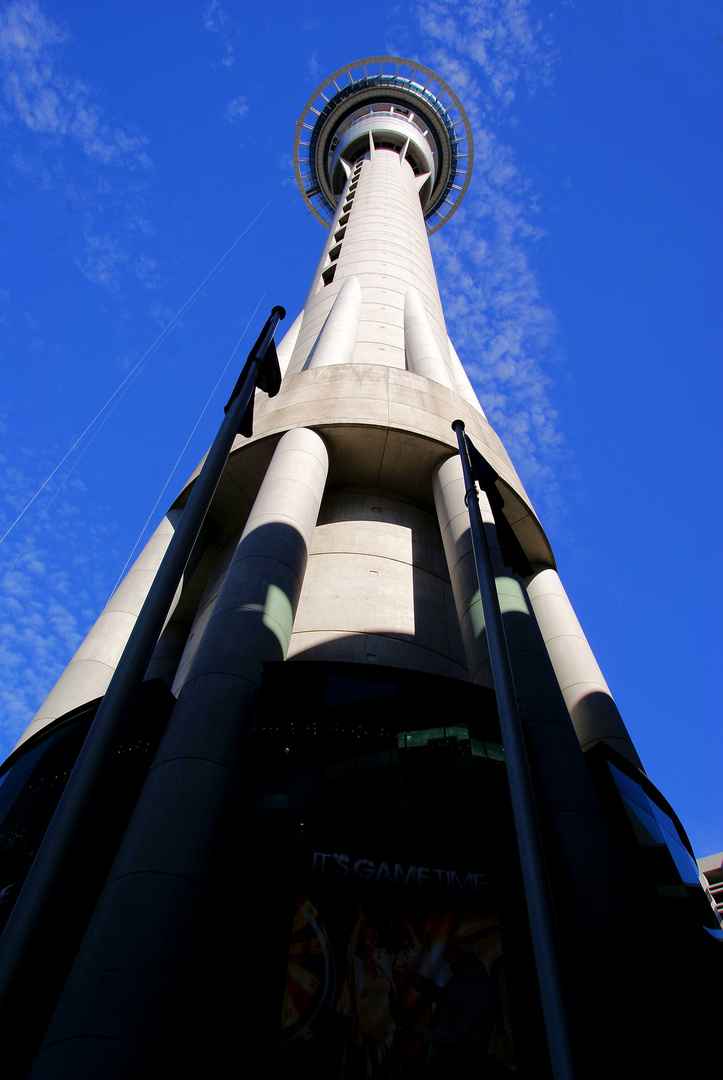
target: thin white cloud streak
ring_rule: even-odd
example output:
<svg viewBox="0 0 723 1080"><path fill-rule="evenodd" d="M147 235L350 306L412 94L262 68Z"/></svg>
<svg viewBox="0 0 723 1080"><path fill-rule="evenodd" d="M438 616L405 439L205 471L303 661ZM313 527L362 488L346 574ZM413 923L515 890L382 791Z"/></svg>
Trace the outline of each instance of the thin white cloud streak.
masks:
<svg viewBox="0 0 723 1080"><path fill-rule="evenodd" d="M424 0L416 9L422 31L431 43L424 60L452 86L470 117L475 143L473 179L460 210L431 241L450 333L490 420L500 434L534 501L548 513L560 510L560 499L553 466L559 463L563 443L542 360L551 356L555 331L555 318L543 301L531 260L532 247L542 234L536 219L534 196L515 159L513 151L501 141L492 127L509 119L509 111L521 86L531 92L551 81L556 54L540 23L533 20L527 0L485 0L472 3L453 0Z"/></svg>

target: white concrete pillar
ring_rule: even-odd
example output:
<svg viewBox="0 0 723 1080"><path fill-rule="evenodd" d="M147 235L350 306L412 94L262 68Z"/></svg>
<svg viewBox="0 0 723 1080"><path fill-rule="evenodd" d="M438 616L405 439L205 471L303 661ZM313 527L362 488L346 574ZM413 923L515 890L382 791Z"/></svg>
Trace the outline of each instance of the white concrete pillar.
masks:
<svg viewBox="0 0 723 1080"><path fill-rule="evenodd" d="M464 503L464 481L458 456L442 463L433 473L433 490L436 508L466 656L470 680L480 685L492 686L486 640L483 635L484 620L471 543L468 511Z"/></svg>
<svg viewBox="0 0 723 1080"><path fill-rule="evenodd" d="M465 486L459 459L456 455L437 468L433 476L433 491L449 569L471 681L488 687L493 685L485 624L473 556L468 510L464 502ZM495 574L497 591L505 627L518 697L527 697L535 717L560 719L563 702L523 584L502 562L494 531L488 529L488 537ZM483 522L493 525L493 518L484 494L480 499Z"/></svg>
<svg viewBox="0 0 723 1080"><path fill-rule="evenodd" d="M549 567L537 572L528 585L527 589L540 630L583 750L601 741L613 747L638 767L642 765L601 671L556 571Z"/></svg>
<svg viewBox="0 0 723 1080"><path fill-rule="evenodd" d="M452 342L448 338L448 344L450 361L449 365L455 384L456 392L470 405L486 419L486 415L478 400L469 378Z"/></svg>
<svg viewBox="0 0 723 1080"><path fill-rule="evenodd" d="M277 347L277 356L282 379L286 374L291 356L292 356L303 320L304 313L303 308Z"/></svg>
<svg viewBox="0 0 723 1080"><path fill-rule="evenodd" d="M353 275L344 279L342 286L338 293L314 348L307 362L308 369L316 368L333 364L352 363L358 334L361 306L361 289L357 278Z"/></svg>
<svg viewBox="0 0 723 1080"><path fill-rule="evenodd" d="M502 565L499 550L492 547L492 530L487 530L527 753L534 781L537 813L545 843L564 960L569 964L570 993L585 996L589 989L589 966L612 987L625 950L615 938L617 911L623 886L616 852L524 585ZM468 512L464 504L464 483L459 457L451 458L438 467L433 478L433 488L472 681L492 685L484 622L474 566ZM597 935L590 936L589 926L596 926ZM580 941L587 941L584 955L580 949ZM493 520L488 508L482 519Z"/></svg>
<svg viewBox="0 0 723 1080"><path fill-rule="evenodd" d="M406 290L404 302L404 333L405 349L408 369L433 380L447 387L450 391L454 390L453 380L432 332L426 312L419 293L413 285Z"/></svg>
<svg viewBox="0 0 723 1080"><path fill-rule="evenodd" d="M312 537L328 471L328 456L322 440L315 432L299 427L286 433L277 446L191 664L174 688L181 704L191 685L196 684L194 698L199 692L202 700L214 695L200 686L205 680L228 676L258 685L264 660L285 660Z"/></svg>
<svg viewBox="0 0 723 1080"><path fill-rule="evenodd" d="M97 1076L97 1054L105 1063L101 1074L114 1080L136 1075L149 1038L162 1047L184 1004L181 1000L206 898L205 889L216 859L234 857L234 853L217 850L228 816L234 814L238 796L236 773L242 760L246 712L261 680L264 662L285 659L312 536L326 480L329 459L320 436L303 427L286 433L277 446L160 746L33 1070L32 1076L63 1075L66 1061L73 1060L73 1076ZM114 1046L112 1061L107 1061L103 1047Z"/></svg>
<svg viewBox="0 0 723 1080"><path fill-rule="evenodd" d="M153 534L113 595L19 741L18 745L51 722L69 711L101 696L105 693L174 532L174 526L166 516ZM172 612L180 595L180 585L171 607Z"/></svg>

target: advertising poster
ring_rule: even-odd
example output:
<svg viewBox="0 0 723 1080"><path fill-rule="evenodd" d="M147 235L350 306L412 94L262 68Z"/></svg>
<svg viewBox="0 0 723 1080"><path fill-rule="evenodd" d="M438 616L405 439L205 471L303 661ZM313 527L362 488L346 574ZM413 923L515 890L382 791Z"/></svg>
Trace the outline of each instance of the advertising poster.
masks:
<svg viewBox="0 0 723 1080"><path fill-rule="evenodd" d="M499 924L485 873L480 867L409 863L389 851L329 851L310 847L304 853L305 870L301 873L291 932L281 1023L283 1055L290 1076L334 1078L341 1080L461 1080L512 1075L515 1063Z"/></svg>

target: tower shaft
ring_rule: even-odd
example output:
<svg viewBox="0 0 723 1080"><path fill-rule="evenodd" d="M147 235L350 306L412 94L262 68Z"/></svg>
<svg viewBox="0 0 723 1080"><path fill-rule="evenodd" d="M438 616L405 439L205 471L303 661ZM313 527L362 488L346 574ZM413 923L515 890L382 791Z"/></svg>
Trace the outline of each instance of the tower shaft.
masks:
<svg viewBox="0 0 723 1080"><path fill-rule="evenodd" d="M454 94L430 70L391 58L373 58L337 72L312 96L297 130L295 171L308 207L330 229L301 311L278 348L283 384L274 400L258 395L253 438L237 438L192 562L174 600L146 678L162 680L171 714L139 795L118 812L124 827L107 854L111 870L43 1041L32 1078L155 1076L171 1049L181 1063L185 1027L204 1017L193 1051L201 1065L210 1033L229 1049L228 1023L240 1016L271 1045L278 1036L277 1009L295 893L306 897L296 909L289 979L301 954L328 966L305 975L303 1009L287 988L283 1019L285 1044L304 1047L345 1005L328 956L344 954L315 906L326 895L328 923L372 898L374 883L388 884L385 903L399 915L402 894L425 927L438 926L420 898L433 880L446 928L460 926L500 962L484 935L506 919L521 1015L529 1014L527 1075L537 1075L534 978L524 937L519 873L502 782L504 757L493 695L484 615L473 560L465 487L451 423L458 419L497 473L507 519L532 569L524 580L504 563L488 508L485 516L559 925L564 972L586 1076L611 1076L634 1018L634 991L620 986L623 959L631 948L631 910L610 823L583 753L595 748L615 756L629 781L640 762L559 579L548 540L502 443L489 424L448 336L428 238L457 207L469 183L472 149L468 120ZM103 694L197 475L193 476L22 738L33 751ZM265 973L228 1002L223 986L227 940L236 978L244 965ZM360 890L336 895L322 875L335 867ZM477 862L488 868L498 893L488 895ZM626 1075L640 1075L640 1061L631 1054ZM461 876L445 860L470 863Z"/></svg>
<svg viewBox="0 0 723 1080"><path fill-rule="evenodd" d="M349 177L304 306L304 319L288 369L289 374L303 370L343 282L354 275L360 287L359 327L351 361L360 364L380 364L406 370L404 330L404 301L410 285L420 294L437 345L444 358L448 355L447 334L419 194L419 181L409 160L391 149L379 148L361 158ZM324 286L324 275L334 275L329 284ZM314 366L313 352L309 365Z"/></svg>

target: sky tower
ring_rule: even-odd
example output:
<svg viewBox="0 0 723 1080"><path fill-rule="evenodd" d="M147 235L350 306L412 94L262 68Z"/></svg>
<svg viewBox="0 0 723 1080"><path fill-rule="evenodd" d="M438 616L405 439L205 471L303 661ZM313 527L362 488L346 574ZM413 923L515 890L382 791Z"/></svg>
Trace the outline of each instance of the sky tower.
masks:
<svg viewBox="0 0 723 1080"><path fill-rule="evenodd" d="M374 932L378 950L409 952L427 976L444 984L444 942L460 935L476 948L503 1002L494 1050L498 1063L534 1072L540 1065L540 990L535 989L483 615L472 553L465 488L452 422L461 417L472 440L498 474L506 521L524 555L524 567L509 568L498 546L493 559L555 907L563 974L581 1075L606 1075L645 1025L635 1004L650 958L635 936L650 885L646 872L630 871L643 820L635 819L636 791L666 835L658 842L656 870L697 905L703 896L686 861L686 839L673 813L649 782L558 576L550 545L503 445L488 423L447 333L428 240L460 206L471 178L473 147L469 120L451 88L422 64L377 56L340 68L313 93L297 125L294 166L303 198L329 232L303 306L277 348L283 379L278 396L257 395L253 437L238 437L152 660L123 751L140 765L135 786L113 779L113 805L98 813L81 877L87 898L72 950L58 959L31 1077L158 1075L159 1062L227 1053L238 1017L279 1053L289 1076L337 1063L349 976L342 957L355 933ZM9 762L15 770L49 746L71 758L106 688L198 474L193 475L36 716ZM395 990L411 1024L423 1008L399 975ZM639 1076L637 1050L624 1059ZM16 853L16 877L28 853ZM654 915L663 926L679 916Z"/></svg>

